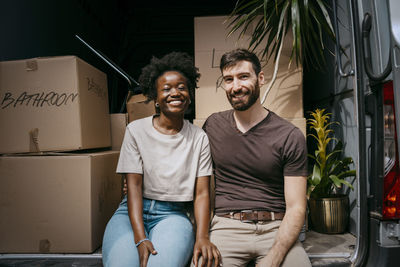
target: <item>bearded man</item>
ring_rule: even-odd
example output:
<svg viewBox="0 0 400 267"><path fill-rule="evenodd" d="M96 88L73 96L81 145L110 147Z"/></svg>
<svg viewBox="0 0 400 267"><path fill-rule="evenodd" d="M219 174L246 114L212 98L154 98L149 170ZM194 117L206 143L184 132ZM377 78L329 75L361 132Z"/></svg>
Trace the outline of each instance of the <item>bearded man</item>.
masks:
<svg viewBox="0 0 400 267"><path fill-rule="evenodd" d="M299 233L304 222L306 207L307 152L305 138L300 130L271 111L263 107L259 100L260 88L264 83L264 74L261 70L260 61L254 53L243 49L237 49L224 54L221 59L220 68L222 74L221 84L233 109L213 114L207 119L203 127L209 138L213 162L215 182L215 215L211 221L210 240L217 246L221 253L223 266L246 266L250 261L254 261L258 267L271 266L311 266L309 259L298 239Z"/></svg>

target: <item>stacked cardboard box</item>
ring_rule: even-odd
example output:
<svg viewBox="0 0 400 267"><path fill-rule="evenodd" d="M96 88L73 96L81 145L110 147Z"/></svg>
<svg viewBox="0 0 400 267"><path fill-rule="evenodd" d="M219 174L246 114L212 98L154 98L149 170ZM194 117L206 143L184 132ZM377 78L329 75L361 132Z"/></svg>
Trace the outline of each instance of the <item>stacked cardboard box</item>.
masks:
<svg viewBox="0 0 400 267"><path fill-rule="evenodd" d="M0 165L0 253L89 253L100 247L103 234L107 222L115 210L121 198L121 177L115 173L119 152L111 150L110 115L108 111L108 95L106 75L89 64L74 56L65 56L0 62ZM99 152L90 153L95 150Z"/></svg>
<svg viewBox="0 0 400 267"><path fill-rule="evenodd" d="M119 151L103 151L105 152L74 154L60 153L56 155L36 156L6 156L0 157L0 253L89 253L101 246L102 238L106 224L121 200L121 180L115 172Z"/></svg>

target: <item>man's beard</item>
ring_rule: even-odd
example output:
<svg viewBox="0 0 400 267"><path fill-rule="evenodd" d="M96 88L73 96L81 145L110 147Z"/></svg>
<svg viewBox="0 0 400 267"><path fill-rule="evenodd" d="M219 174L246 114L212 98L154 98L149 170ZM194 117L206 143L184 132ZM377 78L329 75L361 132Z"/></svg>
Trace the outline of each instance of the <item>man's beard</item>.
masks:
<svg viewBox="0 0 400 267"><path fill-rule="evenodd" d="M248 92L249 94L247 100L247 102L241 102L243 101L237 102L233 102L232 100L232 96L228 94L228 99L233 109L237 110L238 111L244 111L248 109L258 100L259 96L260 89L258 81L257 82L254 88L255 89L250 92Z"/></svg>

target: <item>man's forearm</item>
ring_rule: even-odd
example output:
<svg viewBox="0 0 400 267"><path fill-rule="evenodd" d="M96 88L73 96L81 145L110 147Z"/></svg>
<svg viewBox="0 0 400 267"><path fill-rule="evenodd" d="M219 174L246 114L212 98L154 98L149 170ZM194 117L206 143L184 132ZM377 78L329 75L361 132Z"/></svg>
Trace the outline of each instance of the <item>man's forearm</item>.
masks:
<svg viewBox="0 0 400 267"><path fill-rule="evenodd" d="M284 185L284 191L286 207L285 216L279 228L273 244L266 257L262 260L262 264L259 266L279 266L283 262L286 255L298 238L300 230L304 222L307 202L306 195L306 177L302 176L285 176Z"/></svg>
<svg viewBox="0 0 400 267"><path fill-rule="evenodd" d="M272 265L270 266L280 266L284 259L287 253L296 241L298 238L301 228L304 224L305 212L305 208L297 207L290 210L287 210L284 218L280 226L275 239L273 245L267 255L267 257L271 259Z"/></svg>

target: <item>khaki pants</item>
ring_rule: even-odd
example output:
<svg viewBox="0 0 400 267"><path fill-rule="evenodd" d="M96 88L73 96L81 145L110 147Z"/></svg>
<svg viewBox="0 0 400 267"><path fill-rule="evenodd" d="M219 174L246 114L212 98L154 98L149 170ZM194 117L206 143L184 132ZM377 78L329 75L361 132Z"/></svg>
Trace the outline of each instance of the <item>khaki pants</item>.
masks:
<svg viewBox="0 0 400 267"><path fill-rule="evenodd" d="M222 262L224 267L245 267L249 261L253 260L257 263L267 254L272 245L281 222L280 220L255 223L244 223L238 220L231 219L222 217L214 216L211 224L210 235L210 240L217 246L221 253L222 257ZM298 240L289 251L286 256L284 261L281 266L288 267L310 267L311 263L304 249Z"/></svg>

